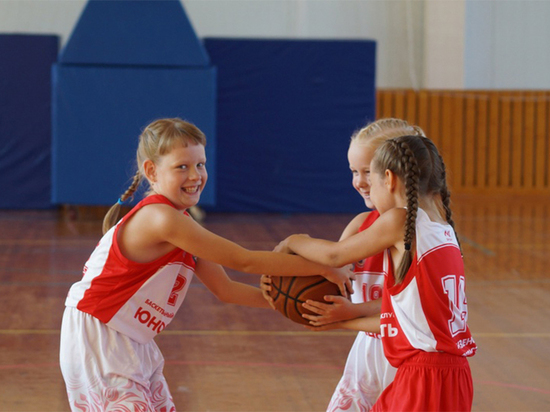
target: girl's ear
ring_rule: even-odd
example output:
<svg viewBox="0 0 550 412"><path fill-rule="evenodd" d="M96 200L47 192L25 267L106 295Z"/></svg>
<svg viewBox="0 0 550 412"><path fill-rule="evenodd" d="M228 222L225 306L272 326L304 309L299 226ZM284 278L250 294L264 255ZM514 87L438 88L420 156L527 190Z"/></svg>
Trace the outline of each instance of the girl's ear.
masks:
<svg viewBox="0 0 550 412"><path fill-rule="evenodd" d="M385 172L385 184L390 192L394 191L397 185L397 179L398 179L395 173L388 169Z"/></svg>
<svg viewBox="0 0 550 412"><path fill-rule="evenodd" d="M152 160L148 159L143 163L143 168L145 176L149 181L149 182L154 183L156 180L156 166Z"/></svg>

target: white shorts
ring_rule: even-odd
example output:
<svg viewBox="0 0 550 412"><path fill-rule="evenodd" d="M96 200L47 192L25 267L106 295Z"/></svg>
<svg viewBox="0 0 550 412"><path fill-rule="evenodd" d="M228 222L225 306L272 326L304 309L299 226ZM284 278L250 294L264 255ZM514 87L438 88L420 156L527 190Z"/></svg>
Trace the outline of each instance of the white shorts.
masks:
<svg viewBox="0 0 550 412"><path fill-rule="evenodd" d="M385 357L381 340L367 335L363 332L359 332L348 356L343 375L336 388L326 412L338 412L342 411L351 412L369 412L382 392L393 380L397 369L391 366Z"/></svg>
<svg viewBox="0 0 550 412"><path fill-rule="evenodd" d="M61 331L60 364L63 377L65 381L70 405L72 411L88 410L93 411L176 411L163 373L164 359L154 340L143 345L110 328L94 317L75 308L67 307L64 313Z"/></svg>

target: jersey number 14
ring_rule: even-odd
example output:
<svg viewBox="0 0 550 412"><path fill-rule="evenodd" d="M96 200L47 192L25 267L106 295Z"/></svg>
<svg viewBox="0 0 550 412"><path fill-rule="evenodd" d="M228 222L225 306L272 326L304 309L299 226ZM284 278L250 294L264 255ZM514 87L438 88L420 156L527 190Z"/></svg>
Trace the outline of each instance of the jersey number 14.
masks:
<svg viewBox="0 0 550 412"><path fill-rule="evenodd" d="M442 278L443 289L449 299L449 308L452 314L452 316L449 322L449 329L453 337L460 333L465 332L467 327L467 318L468 314L467 309L467 302L465 292L465 280L464 276L458 277L454 275L450 275Z"/></svg>

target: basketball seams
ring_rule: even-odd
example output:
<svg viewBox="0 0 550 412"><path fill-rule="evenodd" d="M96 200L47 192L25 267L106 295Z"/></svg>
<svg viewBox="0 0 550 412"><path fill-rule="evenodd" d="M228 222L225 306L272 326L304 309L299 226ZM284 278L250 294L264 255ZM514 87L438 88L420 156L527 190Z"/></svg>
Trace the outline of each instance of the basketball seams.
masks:
<svg viewBox="0 0 550 412"><path fill-rule="evenodd" d="M301 316L304 312L301 310L303 309L300 305L306 301L304 300L300 300L300 297L309 290L327 281L325 280L327 279L321 279L321 280L315 283L302 288L300 291L295 294L295 297L290 297L289 295L289 298L293 300L296 312L300 314Z"/></svg>
<svg viewBox="0 0 550 412"><path fill-rule="evenodd" d="M295 322L301 324L306 324L309 322L301 315L304 313L311 313L306 309L300 306L302 303L309 299L317 301L323 301L325 295L341 295L337 286L324 278L320 276L290 277L283 277L273 276L271 290L269 294L273 300L275 307L282 315Z"/></svg>
<svg viewBox="0 0 550 412"><path fill-rule="evenodd" d="M292 299L290 295L290 291L292 290L292 286L293 286L296 279L295 277L291 278L291 279L286 292L284 295L285 296L284 309L284 314L287 318L288 316L288 299Z"/></svg>

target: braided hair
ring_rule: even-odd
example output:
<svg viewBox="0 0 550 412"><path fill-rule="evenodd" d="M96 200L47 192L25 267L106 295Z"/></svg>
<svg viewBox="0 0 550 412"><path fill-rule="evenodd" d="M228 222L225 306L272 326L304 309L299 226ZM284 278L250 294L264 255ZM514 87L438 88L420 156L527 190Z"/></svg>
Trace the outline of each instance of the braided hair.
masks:
<svg viewBox="0 0 550 412"><path fill-rule="evenodd" d="M442 158L433 142L424 136L410 135L395 138L388 140L377 149L373 161L373 169L378 173L382 173L386 170L390 170L404 182L407 205L406 218L404 233L405 252L397 270L395 274L395 283L402 283L413 259L413 253L416 237L416 221L419 204L419 197L426 195L440 195L445 212L445 220L454 228L450 206L450 193L447 187L445 166Z"/></svg>
<svg viewBox="0 0 550 412"><path fill-rule="evenodd" d="M456 233L455 224L452 215L452 211L450 205L450 198L451 196L450 191L447 185L446 167L442 157L433 142L425 136L422 140L428 149L432 160L432 173L428 183L427 192L429 194L439 194L440 196L445 220L451 225L455 233L459 247L460 247L460 242Z"/></svg>
<svg viewBox="0 0 550 412"><path fill-rule="evenodd" d="M103 233L106 233L110 228L114 226L118 218L122 204L127 200L132 198L144 179L145 174L143 168L144 161L149 159L155 163L159 161L160 157L168 153L178 145L182 145L186 147L190 144L200 144L206 147L206 138L203 132L194 125L179 118L167 118L154 121L147 126L140 135L136 156L137 170L129 187L120 197L118 201L109 210L105 216L103 222ZM152 193L151 188L146 193L147 196Z"/></svg>

